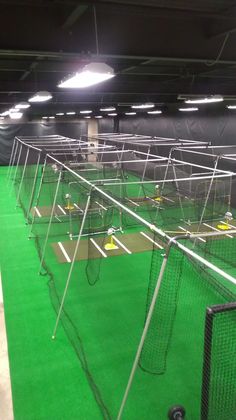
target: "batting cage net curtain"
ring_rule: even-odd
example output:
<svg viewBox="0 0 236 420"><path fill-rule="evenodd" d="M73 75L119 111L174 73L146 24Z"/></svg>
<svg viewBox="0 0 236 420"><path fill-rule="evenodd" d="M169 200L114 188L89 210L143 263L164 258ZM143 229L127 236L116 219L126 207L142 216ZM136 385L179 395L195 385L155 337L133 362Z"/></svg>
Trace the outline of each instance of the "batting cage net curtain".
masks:
<svg viewBox="0 0 236 420"><path fill-rule="evenodd" d="M207 306L228 304L235 301L235 233L234 210L231 206L231 187L232 174L213 168L201 167L174 159L164 158L131 150L94 150L91 155L86 144L86 152L66 153L63 161L37 147L20 140L9 178L15 186L18 203L28 210L29 236L35 242L39 257L39 272L47 279L52 303L56 313L56 320L52 330L53 337L59 334L62 325L81 363L103 418L108 419L132 418L134 411L141 418L165 418L169 407L178 401L186 408L189 418L200 418L202 389L205 388L203 363L205 318ZM208 400L209 412L217 413L218 408L210 408L213 400ZM235 344L236 336L231 328L231 337ZM224 375L229 375L226 365Z"/></svg>

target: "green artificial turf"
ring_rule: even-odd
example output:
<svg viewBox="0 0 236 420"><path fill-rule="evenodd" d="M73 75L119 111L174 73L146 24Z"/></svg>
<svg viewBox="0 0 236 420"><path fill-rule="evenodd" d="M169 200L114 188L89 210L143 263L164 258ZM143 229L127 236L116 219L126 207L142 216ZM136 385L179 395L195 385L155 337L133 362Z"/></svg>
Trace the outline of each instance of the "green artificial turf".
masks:
<svg viewBox="0 0 236 420"><path fill-rule="evenodd" d="M46 224L35 225L36 240L27 240L28 232L21 209L15 210L15 195L9 197L5 181L5 168L0 169L1 225L0 252L13 396L15 419L66 419L115 419L118 411L142 331L145 319L147 300L150 301L163 258L162 251L142 253L76 263L55 341L50 339L60 301L62 297L69 268L69 264L58 264L50 243L63 239L63 229L67 229L66 224L54 223L46 250L44 267L48 275L38 276L39 260L35 245L42 250ZM166 365L162 375L151 374L138 367L123 418L129 420L165 420L170 406L180 404L186 406L187 420L199 420L200 412L205 309L210 305L232 300L232 294L221 294L208 283L211 273L201 271L188 260L179 256L174 249L170 257L144 350L144 359L151 366Z"/></svg>

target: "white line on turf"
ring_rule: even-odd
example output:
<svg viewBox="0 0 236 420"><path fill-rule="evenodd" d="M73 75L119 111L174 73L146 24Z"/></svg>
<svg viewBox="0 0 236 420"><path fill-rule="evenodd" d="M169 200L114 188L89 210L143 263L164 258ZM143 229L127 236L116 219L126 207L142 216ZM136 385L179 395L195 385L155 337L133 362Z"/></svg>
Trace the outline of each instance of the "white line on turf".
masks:
<svg viewBox="0 0 236 420"><path fill-rule="evenodd" d="M96 204L106 211L107 211L107 208L103 206L103 205L96 201L95 202Z"/></svg>
<svg viewBox="0 0 236 420"><path fill-rule="evenodd" d="M206 223L204 223L202 224L209 228L213 230L213 231L222 232L221 230L214 227ZM232 238L233 238L233 236L228 234L226 234L227 237Z"/></svg>
<svg viewBox="0 0 236 420"><path fill-rule="evenodd" d="M163 249L163 247L156 242L146 234L144 232L140 232L141 235L143 236L158 247L158 248Z"/></svg>
<svg viewBox="0 0 236 420"><path fill-rule="evenodd" d="M58 242L58 246L59 246L63 254L67 261L68 262L69 262L70 264L71 260L64 247L61 242Z"/></svg>
<svg viewBox="0 0 236 420"><path fill-rule="evenodd" d="M117 239L117 236L116 238L113 234L112 237L115 241L116 242L121 246L119 247L122 247L128 254L132 254L132 253L122 242Z"/></svg>
<svg viewBox="0 0 236 420"><path fill-rule="evenodd" d="M63 208L59 205L57 205L57 206L64 215L66 215L67 214Z"/></svg>
<svg viewBox="0 0 236 420"><path fill-rule="evenodd" d="M11 385L9 364L8 353L6 330L4 312L4 307L2 291L1 274L0 272L0 379L1 377L0 396L1 419L9 420L13 420L13 415L12 396Z"/></svg>
<svg viewBox="0 0 236 420"><path fill-rule="evenodd" d="M90 238L90 240L97 249L101 254L104 258L107 258L107 255L105 253L99 246L95 241L94 239Z"/></svg>
<svg viewBox="0 0 236 420"><path fill-rule="evenodd" d="M191 234L191 232L180 226L178 226L179 228L180 229L189 234ZM203 242L206 242L206 240L200 237L197 237L199 238L195 238Z"/></svg>
<svg viewBox="0 0 236 420"><path fill-rule="evenodd" d="M37 212L38 217L42 217L42 216L37 207L34 207L36 214Z"/></svg>

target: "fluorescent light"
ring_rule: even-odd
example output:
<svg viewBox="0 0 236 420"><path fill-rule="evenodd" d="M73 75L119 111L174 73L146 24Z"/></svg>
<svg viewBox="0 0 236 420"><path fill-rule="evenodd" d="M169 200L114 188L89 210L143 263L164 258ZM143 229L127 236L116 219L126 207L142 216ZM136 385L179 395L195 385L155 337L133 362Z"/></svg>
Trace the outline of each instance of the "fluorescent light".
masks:
<svg viewBox="0 0 236 420"><path fill-rule="evenodd" d="M48 119L48 116L42 116L42 119Z"/></svg>
<svg viewBox="0 0 236 420"><path fill-rule="evenodd" d="M179 111L184 112L192 112L200 110L196 107L190 107L188 108L179 108Z"/></svg>
<svg viewBox="0 0 236 420"><path fill-rule="evenodd" d="M227 108L230 109L236 109L236 105L227 105Z"/></svg>
<svg viewBox="0 0 236 420"><path fill-rule="evenodd" d="M212 103L221 102L225 99L220 95L215 95L206 97L203 98L199 98L185 99L185 103L194 104L199 104Z"/></svg>
<svg viewBox="0 0 236 420"><path fill-rule="evenodd" d="M143 109L154 108L155 105L152 103L146 103L142 104L132 105L131 108L136 109Z"/></svg>
<svg viewBox="0 0 236 420"><path fill-rule="evenodd" d="M91 116L86 116L83 118L90 119L91 119Z"/></svg>
<svg viewBox="0 0 236 420"><path fill-rule="evenodd" d="M4 111L4 112L0 114L0 115L4 117L9 115L9 111Z"/></svg>
<svg viewBox="0 0 236 420"><path fill-rule="evenodd" d="M18 109L26 109L30 107L31 105L27 102L22 102L20 103L15 105L15 108Z"/></svg>
<svg viewBox="0 0 236 420"><path fill-rule="evenodd" d="M100 108L100 111L105 112L109 112L116 111L116 108L114 107L107 107L103 108Z"/></svg>
<svg viewBox="0 0 236 420"><path fill-rule="evenodd" d="M64 116L64 113L56 113L56 116Z"/></svg>
<svg viewBox="0 0 236 420"><path fill-rule="evenodd" d="M47 118L51 119L55 119L55 116L50 116Z"/></svg>
<svg viewBox="0 0 236 420"><path fill-rule="evenodd" d="M41 91L37 92L33 97L31 97L28 101L32 103L43 102L50 100L52 97L52 95L47 91Z"/></svg>
<svg viewBox="0 0 236 420"><path fill-rule="evenodd" d="M83 67L82 71L78 72L77 73L58 85L58 87L63 88L85 88L102 82L110 79L115 76L114 71L112 68L104 63L91 63Z"/></svg>
<svg viewBox="0 0 236 420"><path fill-rule="evenodd" d="M111 113L107 114L107 115L112 117L117 116L117 113Z"/></svg>
<svg viewBox="0 0 236 420"><path fill-rule="evenodd" d="M4 120L5 118L2 116L0 116L0 120Z"/></svg>
<svg viewBox="0 0 236 420"><path fill-rule="evenodd" d="M104 117L100 115L96 115L98 116L95 116L95 118L100 119Z"/></svg>
<svg viewBox="0 0 236 420"><path fill-rule="evenodd" d="M160 110L154 110L152 111L147 111L148 114L154 114L152 115L157 114L162 114L162 111Z"/></svg>
<svg viewBox="0 0 236 420"><path fill-rule="evenodd" d="M90 110L84 110L80 111L80 114L90 114L93 112Z"/></svg>
<svg viewBox="0 0 236 420"><path fill-rule="evenodd" d="M10 112L9 115L11 119L21 119L23 115L23 113L21 112Z"/></svg>
<svg viewBox="0 0 236 420"><path fill-rule="evenodd" d="M66 115L75 115L77 113L73 111L70 112L66 112Z"/></svg>
<svg viewBox="0 0 236 420"><path fill-rule="evenodd" d="M136 115L136 112L126 112L125 115L129 116Z"/></svg>

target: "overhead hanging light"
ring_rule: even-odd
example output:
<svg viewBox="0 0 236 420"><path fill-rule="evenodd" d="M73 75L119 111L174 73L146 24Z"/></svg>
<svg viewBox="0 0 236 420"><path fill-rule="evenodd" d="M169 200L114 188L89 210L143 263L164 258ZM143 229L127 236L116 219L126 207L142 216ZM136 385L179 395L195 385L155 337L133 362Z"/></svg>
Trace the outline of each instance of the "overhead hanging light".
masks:
<svg viewBox="0 0 236 420"><path fill-rule="evenodd" d="M4 117L9 115L9 111L4 111L4 112L0 114L0 116L3 116Z"/></svg>
<svg viewBox="0 0 236 420"><path fill-rule="evenodd" d="M131 108L136 109L143 109L154 108L155 105L152 103L143 103L145 104L140 104L132 105Z"/></svg>
<svg viewBox="0 0 236 420"><path fill-rule="evenodd" d="M236 109L236 105L227 105L227 108L230 109Z"/></svg>
<svg viewBox="0 0 236 420"><path fill-rule="evenodd" d="M50 116L47 118L51 119L55 119L55 116Z"/></svg>
<svg viewBox="0 0 236 420"><path fill-rule="evenodd" d="M86 116L83 118L90 119L91 119L91 116Z"/></svg>
<svg viewBox="0 0 236 420"><path fill-rule="evenodd" d="M109 113L106 115L113 117L117 116L117 113Z"/></svg>
<svg viewBox="0 0 236 420"><path fill-rule="evenodd" d="M136 112L126 112L125 115L129 116L136 115Z"/></svg>
<svg viewBox="0 0 236 420"><path fill-rule="evenodd" d="M56 116L64 116L64 113L60 112L61 113L56 113Z"/></svg>
<svg viewBox="0 0 236 420"><path fill-rule="evenodd" d="M157 114L162 114L162 111L160 110L154 110L152 111L147 111L148 114L154 114L152 115Z"/></svg>
<svg viewBox="0 0 236 420"><path fill-rule="evenodd" d="M18 109L26 109L30 107L31 105L27 102L20 102L20 103L15 105L15 108Z"/></svg>
<svg viewBox="0 0 236 420"><path fill-rule="evenodd" d="M80 111L80 114L91 114L92 112L92 110L84 110Z"/></svg>
<svg viewBox="0 0 236 420"><path fill-rule="evenodd" d="M221 102L225 99L220 95L210 95L212 96L202 97L185 99L185 103L190 104L203 104L212 103Z"/></svg>
<svg viewBox="0 0 236 420"><path fill-rule="evenodd" d="M38 92L28 100L29 102L34 103L38 103L47 101L51 99L52 99L52 94L51 96L50 92L46 91L40 91Z"/></svg>
<svg viewBox="0 0 236 420"><path fill-rule="evenodd" d="M98 115L94 117L97 119L100 119L104 117L100 115Z"/></svg>
<svg viewBox="0 0 236 420"><path fill-rule="evenodd" d="M100 111L105 112L109 112L116 111L116 108L111 106L111 107L100 108Z"/></svg>
<svg viewBox="0 0 236 420"><path fill-rule="evenodd" d="M11 119L21 119L23 115L23 113L21 112L9 112L9 115Z"/></svg>
<svg viewBox="0 0 236 420"><path fill-rule="evenodd" d="M70 116L71 115L75 115L77 113L73 111L69 111L71 112L65 112L67 113L65 114Z"/></svg>
<svg viewBox="0 0 236 420"><path fill-rule="evenodd" d="M94 62L96 63L91 63L84 66L80 72L78 72L64 81L59 84L58 87L63 88L85 88L102 82L110 79L115 76L114 71L111 67L104 63L98 63Z"/></svg>
<svg viewBox="0 0 236 420"><path fill-rule="evenodd" d="M190 107L186 108L179 108L179 111L184 112L194 112L199 110L199 108L195 107Z"/></svg>

